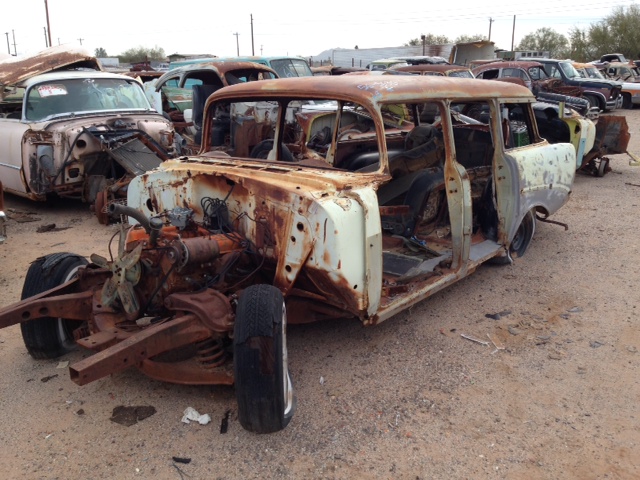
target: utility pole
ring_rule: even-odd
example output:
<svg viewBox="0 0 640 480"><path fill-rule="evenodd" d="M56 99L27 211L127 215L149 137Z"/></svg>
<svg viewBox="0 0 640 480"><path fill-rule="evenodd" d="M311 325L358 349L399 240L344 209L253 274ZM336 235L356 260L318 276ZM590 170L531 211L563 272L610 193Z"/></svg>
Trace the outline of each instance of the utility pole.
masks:
<svg viewBox="0 0 640 480"><path fill-rule="evenodd" d="M237 50L237 56L239 56L239 34L237 31L236 33L232 34L236 36Z"/></svg>
<svg viewBox="0 0 640 480"><path fill-rule="evenodd" d="M512 53L514 50L514 40L515 32L516 14L515 16L514 14L513 21L512 39L511 49Z"/></svg>
<svg viewBox="0 0 640 480"><path fill-rule="evenodd" d="M423 35L421 35L422 45L422 55L425 56L426 52L426 37L423 33Z"/></svg>
<svg viewBox="0 0 640 480"><path fill-rule="evenodd" d="M9 40L9 32L7 32L5 33L6 37L8 52L8 54L11 55L10 45Z"/></svg>
<svg viewBox="0 0 640 480"><path fill-rule="evenodd" d="M14 56L17 56L17 46L15 40L15 32L12 28L13 43L14 49Z"/></svg>
<svg viewBox="0 0 640 480"><path fill-rule="evenodd" d="M77 39L79 40L80 45L82 45L82 41L85 39L82 38Z"/></svg>
<svg viewBox="0 0 640 480"><path fill-rule="evenodd" d="M252 14L250 14L251 22L251 36L252 52L252 56L255 56L254 45L254 38L253 23L253 19Z"/></svg>
<svg viewBox="0 0 640 480"><path fill-rule="evenodd" d="M50 45L48 43L47 32L47 28L45 27L43 27L44 31L45 41L45 47L49 47Z"/></svg>
<svg viewBox="0 0 640 480"><path fill-rule="evenodd" d="M489 28L488 41L490 41L491 40L491 36L492 24L494 21L495 20L490 17L489 18Z"/></svg>
<svg viewBox="0 0 640 480"><path fill-rule="evenodd" d="M261 57L263 54L263 46L261 43L260 49Z"/></svg>
<svg viewBox="0 0 640 480"><path fill-rule="evenodd" d="M48 0L44 0L45 6L47 25L48 45L48 46L52 46L51 35L50 25L48 7Z"/></svg>

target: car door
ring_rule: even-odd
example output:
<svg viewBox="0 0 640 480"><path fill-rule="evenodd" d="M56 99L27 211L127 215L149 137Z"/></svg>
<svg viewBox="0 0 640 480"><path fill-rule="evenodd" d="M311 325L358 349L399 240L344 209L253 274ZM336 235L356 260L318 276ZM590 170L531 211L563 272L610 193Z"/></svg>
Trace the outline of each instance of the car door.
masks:
<svg viewBox="0 0 640 480"><path fill-rule="evenodd" d="M22 142L24 134L28 129L28 125L20 121L20 119L0 118L0 174L5 190L20 194L27 194L28 188L24 181L22 155Z"/></svg>

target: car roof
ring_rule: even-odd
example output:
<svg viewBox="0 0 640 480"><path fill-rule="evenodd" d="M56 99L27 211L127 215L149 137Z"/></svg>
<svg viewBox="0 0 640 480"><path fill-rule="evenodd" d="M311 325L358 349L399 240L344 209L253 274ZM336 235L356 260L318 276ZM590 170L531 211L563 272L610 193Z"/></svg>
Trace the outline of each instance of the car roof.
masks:
<svg viewBox="0 0 640 480"><path fill-rule="evenodd" d="M459 101L466 101L478 98L489 99L494 98L533 102L535 98L527 88L503 82L439 76L409 76L399 75L395 76L357 75L350 74L339 76L324 76L289 78L239 84L223 88L211 95L207 103L222 100L250 99L257 100L276 97L307 99L311 98L340 100L366 104L375 108L375 104L417 102L444 99Z"/></svg>
<svg viewBox="0 0 640 480"><path fill-rule="evenodd" d="M110 78L115 79L123 79L129 81L137 81L133 78L122 74L116 73L98 71L88 70L79 71L73 70L75 71L59 71L46 73L30 78L20 85L26 88L38 83L71 79L101 78L106 79Z"/></svg>
<svg viewBox="0 0 640 480"><path fill-rule="evenodd" d="M102 70L102 66L98 59L87 50L82 48L63 46L51 47L32 55L19 56L7 58L0 60L0 85L5 86L16 85L21 83L30 78L49 72L59 70L77 68L85 68L100 71Z"/></svg>
<svg viewBox="0 0 640 480"><path fill-rule="evenodd" d="M458 65L444 64L416 64L418 65L400 66L394 66L389 69L396 71L413 72L442 72L442 73L450 71L462 71L460 70L471 71L468 67Z"/></svg>
<svg viewBox="0 0 640 480"><path fill-rule="evenodd" d="M196 63L180 66L166 72L159 78L158 83L162 83L165 77L173 77L179 74L195 71L209 70L214 71L221 77L226 73L230 71L244 69L252 69L258 71L271 73L278 79L278 74L271 68L265 65L247 61L229 61L221 60L219 61L211 61Z"/></svg>
<svg viewBox="0 0 640 480"><path fill-rule="evenodd" d="M501 61L489 63L475 67L471 70L474 72L479 72L492 69L499 68L519 68L526 69L536 67L544 68L543 64L537 61L518 61Z"/></svg>

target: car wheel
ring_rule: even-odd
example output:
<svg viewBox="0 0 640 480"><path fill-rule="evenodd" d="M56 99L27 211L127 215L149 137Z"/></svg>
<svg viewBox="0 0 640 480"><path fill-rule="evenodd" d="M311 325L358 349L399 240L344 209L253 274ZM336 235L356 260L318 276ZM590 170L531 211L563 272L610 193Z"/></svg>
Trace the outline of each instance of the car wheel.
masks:
<svg viewBox="0 0 640 480"><path fill-rule="evenodd" d="M81 324L81 322L49 317L43 317L20 323L23 340L29 354L35 359L47 359L56 358L70 351L75 344L72 331ZM58 286L70 280L76 276L78 268L88 264L87 260L79 255L68 253L56 253L39 258L31 264L26 275L21 296L22 300Z"/></svg>
<svg viewBox="0 0 640 480"><path fill-rule="evenodd" d="M532 209L527 212L518 228L509 248L509 255L494 257L490 260L490 263L502 265L511 263L511 258L516 257L522 257L525 253L534 236L536 219L534 210Z"/></svg>
<svg viewBox="0 0 640 480"><path fill-rule="evenodd" d="M269 153L273 148L273 140L268 139L260 142L254 146L250 153L250 157L253 158L267 159ZM290 150L284 145L282 145L282 157L280 160L289 162L293 162L295 160Z"/></svg>
<svg viewBox="0 0 640 480"><path fill-rule="evenodd" d="M603 107L600 104L599 100L596 96L588 94L584 94L584 98L589 101L590 107L597 107L599 110L604 111Z"/></svg>
<svg viewBox="0 0 640 480"><path fill-rule="evenodd" d="M249 431L257 433L271 433L284 429L290 421L295 411L295 398L292 384L288 369L288 361L286 343L286 310L283 296L280 290L272 285L252 285L241 293L238 301L234 331L234 370L236 395L238 406L238 416L241 426Z"/></svg>
<svg viewBox="0 0 640 480"><path fill-rule="evenodd" d="M632 95L624 93L623 96L622 108L627 109L633 109L633 104L631 98L631 96Z"/></svg>
<svg viewBox="0 0 640 480"><path fill-rule="evenodd" d="M606 173L608 170L607 168L609 164L609 159L604 157L599 160L599 161L597 169L595 173L597 177L603 177Z"/></svg>

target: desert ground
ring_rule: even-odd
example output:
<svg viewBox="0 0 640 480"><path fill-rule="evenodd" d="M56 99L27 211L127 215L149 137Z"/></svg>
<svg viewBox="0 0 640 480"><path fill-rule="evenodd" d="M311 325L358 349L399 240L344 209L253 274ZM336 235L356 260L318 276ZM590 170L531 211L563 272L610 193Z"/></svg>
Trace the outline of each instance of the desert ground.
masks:
<svg viewBox="0 0 640 480"><path fill-rule="evenodd" d="M89 354L80 349L55 360L32 360L23 346L19 325L0 330L0 477L10 479L388 479L640 479L640 235L640 167L630 167L628 155L611 156L612 171L601 178L578 174L570 202L552 217L570 228L538 222L535 237L525 256L508 266L486 265L459 283L378 326L366 328L351 320L288 327L289 364L297 395L297 411L288 428L276 434L256 435L243 430L237 419L233 388L171 385L153 380L132 369L80 387L70 381L67 365ZM69 201L40 204L6 194L9 239L0 249L0 307L18 301L28 265L40 255L62 251L105 254L117 225L101 226L85 204ZM115 407L153 406L156 413L128 427L110 420ZM640 109L616 113L626 115L632 134L629 151L640 156ZM208 425L180 422L187 406L213 418ZM228 431L221 433L221 424L228 414ZM488 342L482 345L461 335Z"/></svg>

